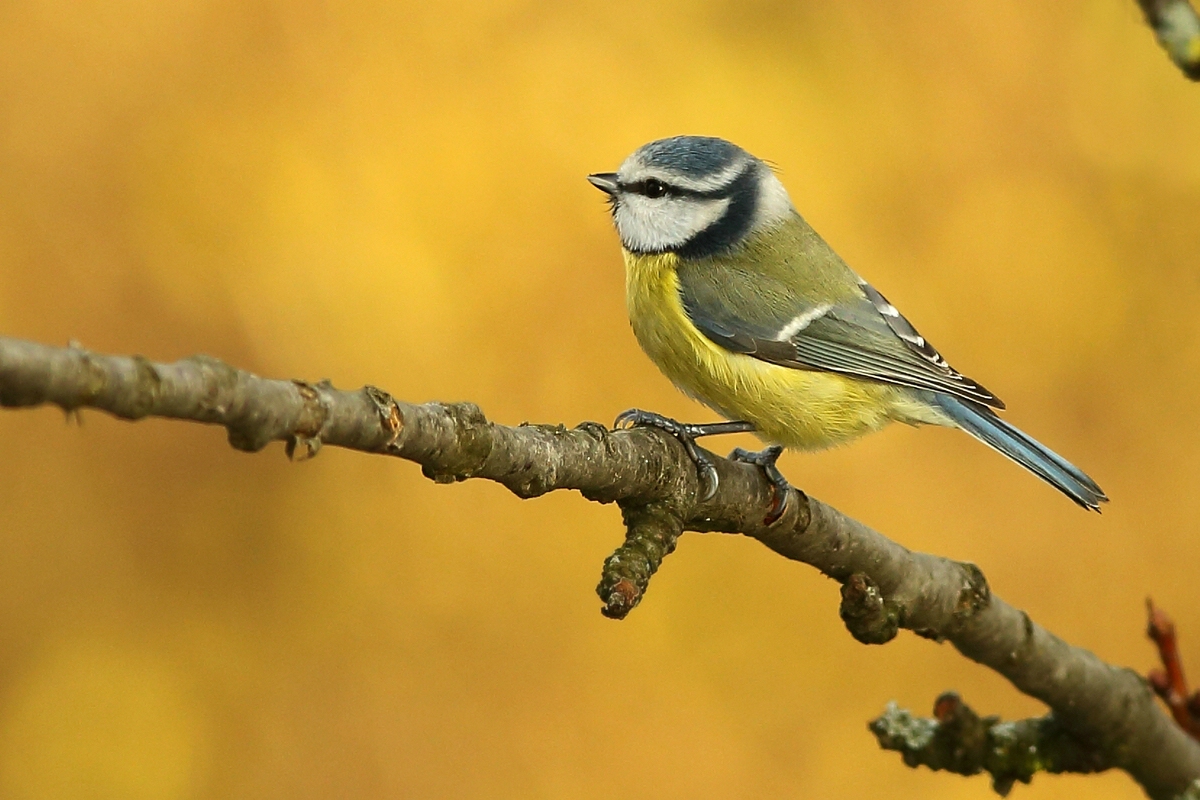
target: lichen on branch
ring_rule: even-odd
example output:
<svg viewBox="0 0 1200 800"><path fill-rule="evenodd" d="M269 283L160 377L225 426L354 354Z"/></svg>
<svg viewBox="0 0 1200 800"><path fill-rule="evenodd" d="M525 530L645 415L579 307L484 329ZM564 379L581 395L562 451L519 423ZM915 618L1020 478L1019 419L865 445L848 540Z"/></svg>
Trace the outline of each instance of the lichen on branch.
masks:
<svg viewBox="0 0 1200 800"><path fill-rule="evenodd" d="M923 766L969 776L987 772L992 778L994 791L1005 797L1016 782L1029 783L1036 772L1084 774L1103 771L1114 765L1102 750L1080 740L1060 723L1052 713L1044 717L1003 723L998 716L979 717L956 693L947 692L935 701L933 718L916 717L892 703L868 726L883 748L900 752L905 763L911 767Z"/></svg>

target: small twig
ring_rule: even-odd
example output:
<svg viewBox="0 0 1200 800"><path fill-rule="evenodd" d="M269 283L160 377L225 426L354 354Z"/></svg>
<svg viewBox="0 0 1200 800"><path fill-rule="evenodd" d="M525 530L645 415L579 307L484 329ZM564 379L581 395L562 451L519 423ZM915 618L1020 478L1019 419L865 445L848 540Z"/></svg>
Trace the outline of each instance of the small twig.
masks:
<svg viewBox="0 0 1200 800"><path fill-rule="evenodd" d="M1160 44L1167 52L1171 59L1187 78L1200 82L1200 16L1188 0L1137 0L1149 24L1153 29Z"/></svg>
<svg viewBox="0 0 1200 800"><path fill-rule="evenodd" d="M1147 634L1156 644L1163 667L1150 670L1147 677L1156 694L1165 702L1177 723L1194 738L1200 739L1200 691L1189 695L1187 684L1178 647L1174 623L1162 609L1156 607L1151 599L1147 598L1148 623Z"/></svg>

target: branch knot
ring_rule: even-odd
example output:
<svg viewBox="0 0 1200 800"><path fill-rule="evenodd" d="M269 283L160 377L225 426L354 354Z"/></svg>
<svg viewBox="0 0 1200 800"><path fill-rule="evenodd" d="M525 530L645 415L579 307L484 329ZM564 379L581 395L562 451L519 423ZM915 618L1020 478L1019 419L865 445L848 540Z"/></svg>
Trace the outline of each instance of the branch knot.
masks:
<svg viewBox="0 0 1200 800"><path fill-rule="evenodd" d="M388 434L388 438L383 447L385 452L392 452L404 426L404 421L399 407L394 397L387 392L374 386L368 385L363 387L362 391L372 405L378 415L380 427Z"/></svg>
<svg viewBox="0 0 1200 800"><path fill-rule="evenodd" d="M964 573L965 583L958 595L953 615L953 620L956 630L961 628L976 614L987 607L991 600L990 589L986 578L977 565L971 563L961 562L959 565Z"/></svg>
<svg viewBox="0 0 1200 800"><path fill-rule="evenodd" d="M885 644L896 636L904 618L904 606L884 598L877 584L866 574L857 571L851 575L841 587L842 598L839 613L848 630L855 639L864 644Z"/></svg>
<svg viewBox="0 0 1200 800"><path fill-rule="evenodd" d="M452 428L453 446L436 452L422 467L422 474L438 483L452 483L466 480L482 472L492 449L493 439L489 434L491 425L477 404L464 402L462 403L436 404L446 415Z"/></svg>

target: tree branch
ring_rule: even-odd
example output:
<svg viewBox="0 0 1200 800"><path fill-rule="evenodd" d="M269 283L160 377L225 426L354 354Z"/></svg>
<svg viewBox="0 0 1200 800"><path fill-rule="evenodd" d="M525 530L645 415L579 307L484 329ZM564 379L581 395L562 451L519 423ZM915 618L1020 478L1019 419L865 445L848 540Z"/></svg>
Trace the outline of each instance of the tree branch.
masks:
<svg viewBox="0 0 1200 800"><path fill-rule="evenodd" d="M1154 31L1159 42L1171 59L1187 78L1200 82L1200 16L1188 0L1137 0L1149 24Z"/></svg>
<svg viewBox="0 0 1200 800"><path fill-rule="evenodd" d="M1124 768L1155 798L1175 798L1200 776L1200 746L1159 709L1146 682L1130 670L1107 665L1087 650L1070 646L992 593L976 566L908 550L796 489L782 518L769 526L763 522L773 491L756 467L715 458L720 488L709 501L699 501L696 471L675 439L649 428L613 432L594 422L569 430L562 426L493 424L472 403L409 405L372 386L348 393L329 384L265 379L202 355L162 365L143 358L92 354L76 346L60 348L0 337L0 406L23 407L52 403L68 411L93 407L127 420L153 416L224 425L234 448L253 452L282 439L291 458L309 458L327 444L419 462L425 475L441 483L480 477L499 482L524 499L559 489L575 489L592 501L620 504L627 528L626 542L605 563L599 590L606 615L621 618L640 602L653 573L684 530L747 534L788 559L805 562L843 584L842 616L852 634L862 642L884 643L904 627L934 641L949 641L964 655L1003 674L1021 691L1046 703L1063 730L1092 755L1087 763Z"/></svg>

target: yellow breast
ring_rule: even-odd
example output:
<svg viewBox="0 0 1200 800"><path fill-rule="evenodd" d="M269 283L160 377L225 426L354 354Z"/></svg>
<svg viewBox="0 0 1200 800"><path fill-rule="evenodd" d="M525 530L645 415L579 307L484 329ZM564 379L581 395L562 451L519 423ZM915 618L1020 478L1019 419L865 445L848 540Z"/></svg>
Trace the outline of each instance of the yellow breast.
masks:
<svg viewBox="0 0 1200 800"><path fill-rule="evenodd" d="M885 426L891 419L922 423L909 393L886 384L854 379L831 373L788 368L771 364L749 356L728 351L708 339L690 322L680 300L675 254L641 255L625 252L627 307L634 333L644 351L677 387L729 419L752 421L763 439L797 449L811 450L832 446Z"/></svg>

